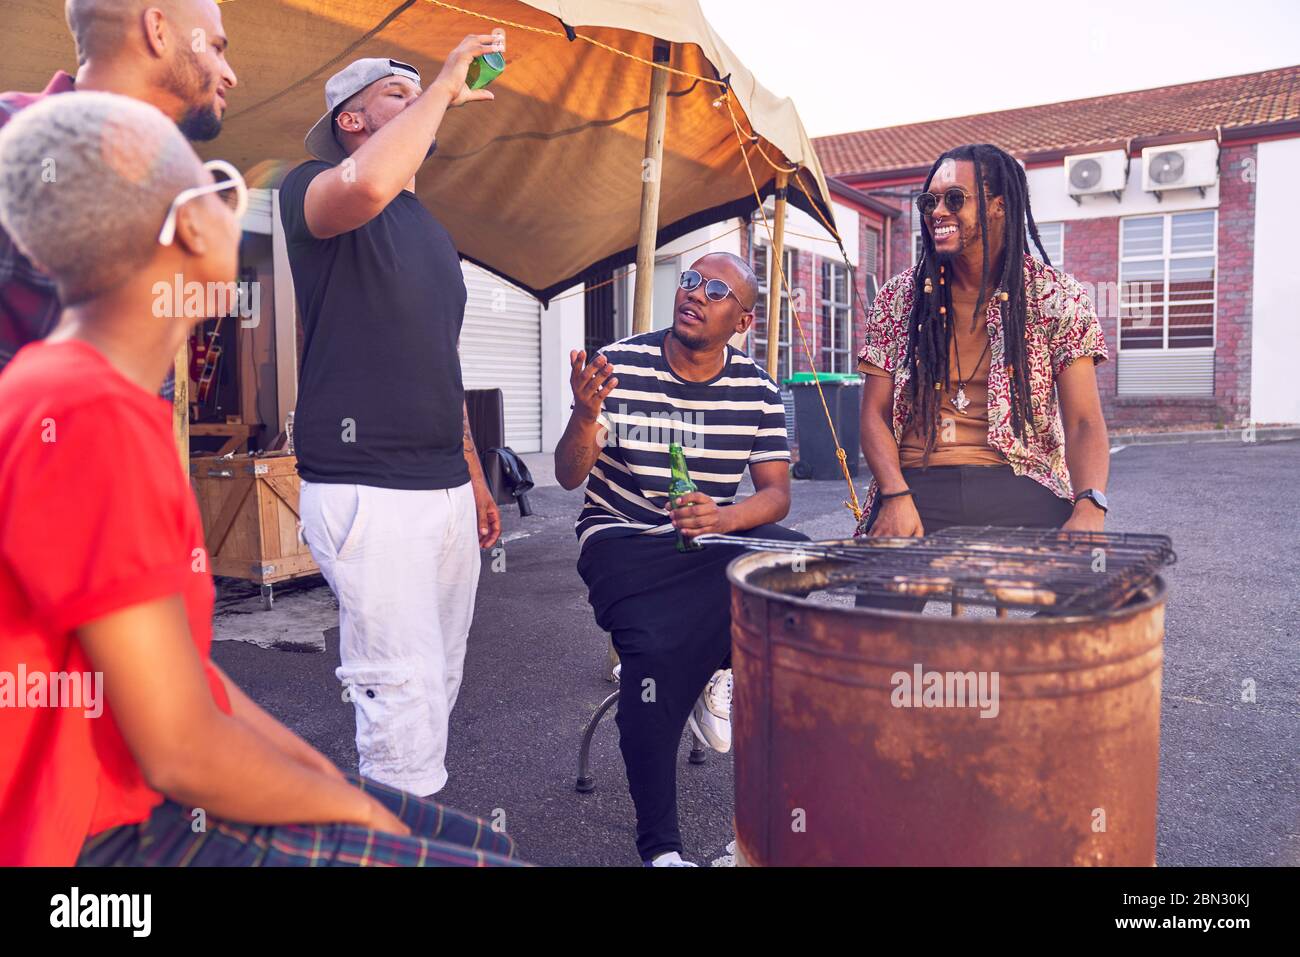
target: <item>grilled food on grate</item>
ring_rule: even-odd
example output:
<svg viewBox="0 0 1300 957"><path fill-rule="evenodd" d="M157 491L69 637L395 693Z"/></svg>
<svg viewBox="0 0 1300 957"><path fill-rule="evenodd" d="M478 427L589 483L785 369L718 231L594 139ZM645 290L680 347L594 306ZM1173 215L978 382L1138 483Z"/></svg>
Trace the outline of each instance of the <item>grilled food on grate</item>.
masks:
<svg viewBox="0 0 1300 957"><path fill-rule="evenodd" d="M740 545L751 550L784 552L820 561L816 574L801 579L798 572L785 575L779 590L806 592L811 589L869 600L873 597L921 597L964 605L1046 610L1061 614L1094 612L1120 607L1146 586L1162 568L1176 559L1168 536L1127 533L1065 532L1055 529L953 527L921 538L864 538L843 542L797 543L732 536L699 536L699 542Z"/></svg>

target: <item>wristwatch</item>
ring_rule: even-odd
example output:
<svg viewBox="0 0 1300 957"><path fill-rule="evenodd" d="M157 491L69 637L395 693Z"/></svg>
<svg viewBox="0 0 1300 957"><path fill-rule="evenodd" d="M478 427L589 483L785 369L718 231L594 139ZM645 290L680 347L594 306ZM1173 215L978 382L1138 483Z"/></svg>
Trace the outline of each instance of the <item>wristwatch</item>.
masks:
<svg viewBox="0 0 1300 957"><path fill-rule="evenodd" d="M1108 500L1104 493L1096 489L1089 489L1084 490L1077 494L1074 500L1075 504L1084 499L1090 500L1095 505L1104 513L1108 512Z"/></svg>

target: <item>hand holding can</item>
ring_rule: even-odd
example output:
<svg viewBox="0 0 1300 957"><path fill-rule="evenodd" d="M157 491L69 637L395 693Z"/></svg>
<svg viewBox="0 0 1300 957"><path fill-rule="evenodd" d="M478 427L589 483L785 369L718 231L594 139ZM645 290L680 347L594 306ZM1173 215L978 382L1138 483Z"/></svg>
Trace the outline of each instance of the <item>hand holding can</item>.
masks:
<svg viewBox="0 0 1300 957"><path fill-rule="evenodd" d="M503 28L495 28L491 34L499 39L498 49L474 57L467 72L466 84L471 91L484 88L505 70L506 64L504 59L505 35Z"/></svg>
<svg viewBox="0 0 1300 957"><path fill-rule="evenodd" d="M504 67L504 37L502 33L469 35L450 53L433 85L446 91L450 106L458 106L474 100L489 100L494 98L492 93L482 88L491 78L483 80L480 67L475 66L483 56L497 55L502 71ZM475 71L472 76L479 86L471 86L471 71Z"/></svg>

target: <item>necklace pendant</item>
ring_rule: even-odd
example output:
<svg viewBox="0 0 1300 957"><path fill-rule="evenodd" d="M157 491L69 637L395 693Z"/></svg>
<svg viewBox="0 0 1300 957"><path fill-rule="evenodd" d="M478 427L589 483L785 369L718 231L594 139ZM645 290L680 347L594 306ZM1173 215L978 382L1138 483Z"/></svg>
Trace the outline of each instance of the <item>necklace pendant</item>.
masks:
<svg viewBox="0 0 1300 957"><path fill-rule="evenodd" d="M966 415L966 410L970 403L965 394L964 389L964 384L960 384L956 397L950 401L960 414Z"/></svg>

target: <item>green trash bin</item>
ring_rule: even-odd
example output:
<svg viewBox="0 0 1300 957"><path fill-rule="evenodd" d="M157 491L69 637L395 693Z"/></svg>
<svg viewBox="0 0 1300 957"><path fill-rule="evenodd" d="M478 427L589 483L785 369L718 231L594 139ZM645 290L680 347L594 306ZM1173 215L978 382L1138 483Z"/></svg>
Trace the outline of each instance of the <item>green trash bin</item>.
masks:
<svg viewBox="0 0 1300 957"><path fill-rule="evenodd" d="M820 480L842 478L835 442L812 373L800 372L786 379L783 384L793 395L798 456L793 469L794 478ZM819 373L818 378L841 445L845 450L849 475L857 477L860 460L860 440L859 431L861 392L861 376L855 373Z"/></svg>

